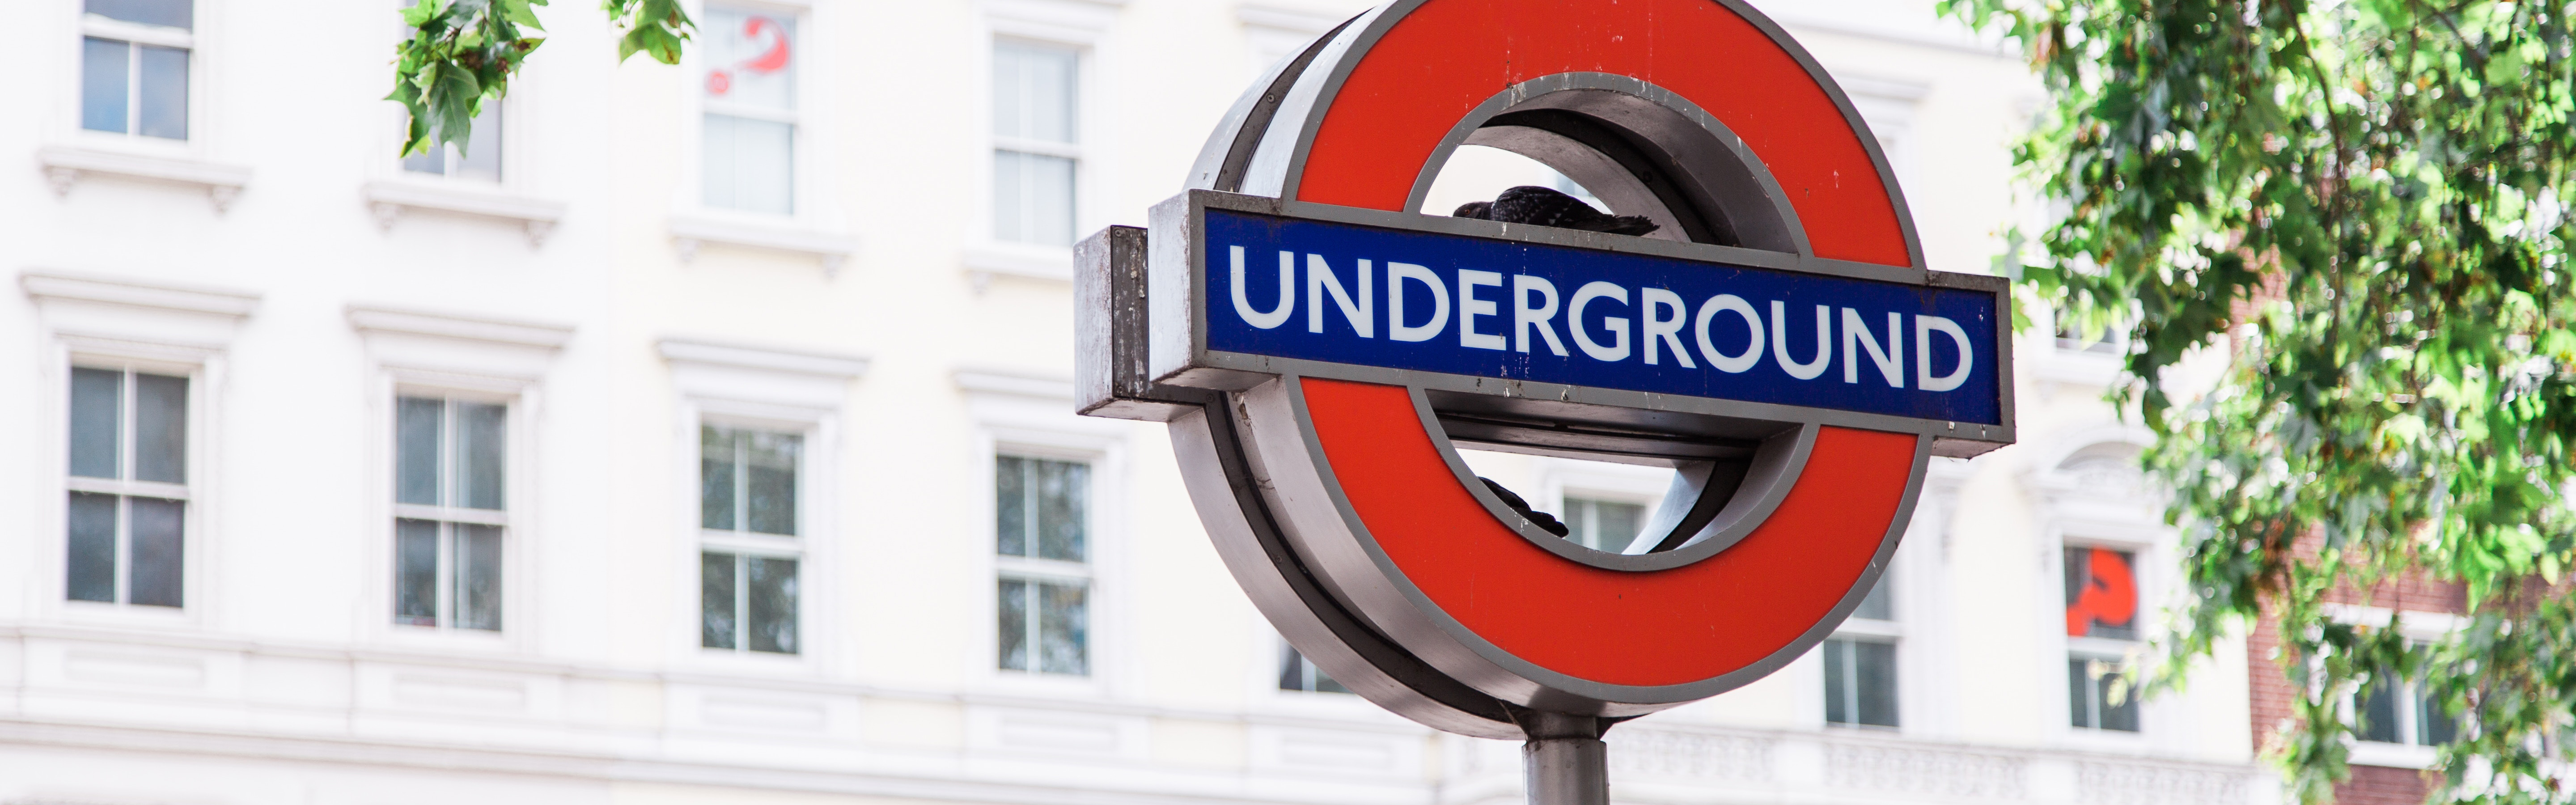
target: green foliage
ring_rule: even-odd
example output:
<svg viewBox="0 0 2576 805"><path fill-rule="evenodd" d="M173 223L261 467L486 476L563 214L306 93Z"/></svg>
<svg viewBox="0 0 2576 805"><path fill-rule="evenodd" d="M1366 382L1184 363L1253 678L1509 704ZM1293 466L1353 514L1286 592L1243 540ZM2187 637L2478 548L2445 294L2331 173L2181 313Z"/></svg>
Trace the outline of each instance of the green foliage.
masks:
<svg viewBox="0 0 2576 805"><path fill-rule="evenodd" d="M400 154L407 156L453 142L463 149L482 104L505 97L511 78L543 40L526 32L543 30L532 9L547 4L546 0L420 0L401 14L414 33L397 47L395 89L386 99L404 104L410 123ZM643 51L665 64L676 64L694 25L674 0L603 0L603 7L621 31L619 60Z"/></svg>
<svg viewBox="0 0 2576 805"><path fill-rule="evenodd" d="M620 39L619 58L621 62L638 52L644 52L663 64L677 64L681 54L682 42L690 38L694 23L681 8L677 0L603 0L603 8L608 11L614 23L624 32Z"/></svg>
<svg viewBox="0 0 2576 805"><path fill-rule="evenodd" d="M2173 492L2194 600L2178 613L2161 682L2259 615L2279 617L2283 668L2300 692L2295 721L2272 745L2302 802L2324 801L2345 769L2356 718L2344 702L2377 671L2417 678L2464 724L2460 740L2441 749L2441 801L2576 803L2561 775L2576 755L2576 609L2563 582L2576 553L2570 458L2576 427L2576 279L2569 276L2576 183L2576 66L2569 0L2517 3L2488 0L1943 0L1943 10L2019 45L2054 96L2016 155L2058 214L2022 266L2027 286L2087 327L2129 327L2128 385L2118 390L2161 435L2146 464ZM2464 585L2472 612L2460 630L2413 644L2389 621L2353 623L2321 601L2333 590L2382 590L2406 573ZM2189 358L2226 364L2212 388L2168 388L2166 371Z"/></svg>
<svg viewBox="0 0 2576 805"><path fill-rule="evenodd" d="M445 142L464 143L483 100L501 98L514 71L543 40L526 34L522 29L541 30L532 9L546 0L420 0L401 14L414 33L397 46L395 88L387 98L404 104L410 120L401 155L428 151Z"/></svg>

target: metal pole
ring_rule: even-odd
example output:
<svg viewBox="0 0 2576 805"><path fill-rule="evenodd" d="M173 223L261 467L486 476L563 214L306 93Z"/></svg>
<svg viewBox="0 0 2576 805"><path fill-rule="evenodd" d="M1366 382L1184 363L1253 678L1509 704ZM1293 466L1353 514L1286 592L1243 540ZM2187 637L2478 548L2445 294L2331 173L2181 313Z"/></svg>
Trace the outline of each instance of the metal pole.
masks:
<svg viewBox="0 0 2576 805"><path fill-rule="evenodd" d="M1523 725L1528 737L1523 749L1529 805L1608 805L1606 762L1606 745L1600 738L1603 726L1595 717L1529 711Z"/></svg>

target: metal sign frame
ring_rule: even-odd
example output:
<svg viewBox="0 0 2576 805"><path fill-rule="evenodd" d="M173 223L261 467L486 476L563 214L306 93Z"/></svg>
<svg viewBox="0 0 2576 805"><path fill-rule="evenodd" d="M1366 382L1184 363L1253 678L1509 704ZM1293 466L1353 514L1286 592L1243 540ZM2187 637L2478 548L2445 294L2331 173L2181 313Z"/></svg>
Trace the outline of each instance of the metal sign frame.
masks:
<svg viewBox="0 0 2576 805"><path fill-rule="evenodd" d="M1167 422L1191 497L1229 571L1295 649L1357 694L1420 723L1464 735L1528 740L1533 802L1604 802L1603 732L1612 723L1732 689L1780 668L1824 638L1874 586L1905 529L1929 457L1977 455L2015 440L2009 292L2002 278L1929 271L1890 166L1847 97L1787 34L1744 2L1566 4L1558 0L1399 0L1347 21L1271 71L1228 112L1194 167L1189 191L1154 208L1150 230L1115 226L1077 246L1078 389L1085 414ZM1992 295L1990 358L1996 421L1970 422L1232 352L1209 346L1207 214L1212 210ZM1476 480L1455 451L1460 441L1501 450L1671 464L1677 482L1639 540L1624 551L1594 551L1539 530ZM1538 159L1599 193L1617 212L1652 217L1663 230L1646 239L1421 214L1423 198L1452 151L1466 143L1504 148ZM1588 622L1554 617L1567 606L1607 618ZM1689 45L1651 50L1658 36Z"/></svg>

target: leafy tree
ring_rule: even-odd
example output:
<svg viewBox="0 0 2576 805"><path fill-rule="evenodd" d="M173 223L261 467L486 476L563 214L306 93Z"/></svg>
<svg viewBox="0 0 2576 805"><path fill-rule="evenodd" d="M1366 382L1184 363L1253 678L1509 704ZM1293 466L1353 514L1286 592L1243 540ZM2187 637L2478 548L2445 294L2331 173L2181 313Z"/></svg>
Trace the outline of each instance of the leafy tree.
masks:
<svg viewBox="0 0 2576 805"><path fill-rule="evenodd" d="M426 151L451 142L463 148L483 101L500 99L528 54L545 41L529 31L543 31L532 7L547 5L547 0L420 0L402 13L405 24L415 31L397 47L395 90L386 98L404 104L410 123L401 156ZM676 64L694 25L675 0L603 0L603 8L621 31L620 61L642 51L665 64Z"/></svg>
<svg viewBox="0 0 2576 805"><path fill-rule="evenodd" d="M2270 744L2301 802L2330 800L2359 717L2345 702L2378 674L2414 678L2462 722L2458 740L2441 748L2436 801L2576 803L2565 777L2576 752L2576 608L2564 579L2576 554L2569 446L2576 433L2576 287L2569 274L2576 184L2576 77L2569 0L1942 0L1943 11L2019 46L2053 95L2015 155L2055 213L2044 234L2014 257L2027 289L2091 328L2127 328L2126 383L2112 393L2160 433L2144 462L2175 494L2169 515L2181 527L2192 600L2180 609L2156 685L2177 685L2182 667L2258 617L2276 617L2297 719ZM2320 600L2337 590L2366 599L2404 577L2461 584L2471 611L2463 629L2412 645L2393 623L2342 620ZM2167 370L2196 353L2227 364L2212 389L2168 387Z"/></svg>

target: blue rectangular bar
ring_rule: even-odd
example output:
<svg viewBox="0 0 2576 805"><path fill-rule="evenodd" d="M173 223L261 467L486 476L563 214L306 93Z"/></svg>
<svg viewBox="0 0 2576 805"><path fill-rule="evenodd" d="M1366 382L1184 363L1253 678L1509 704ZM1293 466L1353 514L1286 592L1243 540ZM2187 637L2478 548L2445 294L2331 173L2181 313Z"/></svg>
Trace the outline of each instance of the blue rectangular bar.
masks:
<svg viewBox="0 0 2576 805"><path fill-rule="evenodd" d="M1996 295L1990 293L1560 246L1208 209L1203 224L1206 346L1210 351L1996 425L2002 424Z"/></svg>

